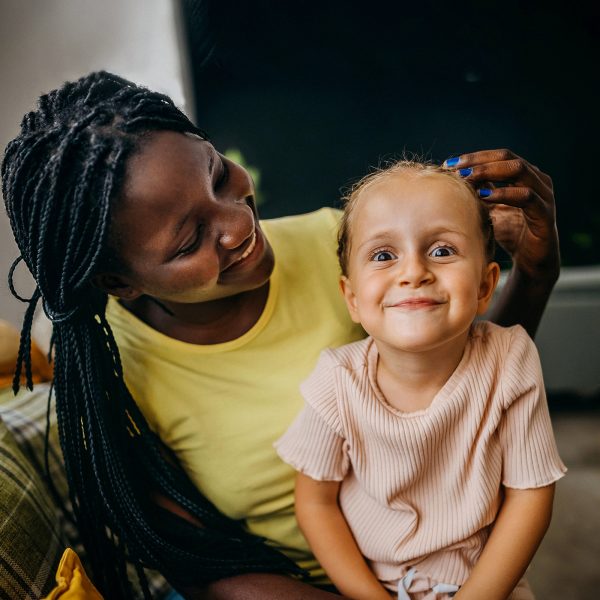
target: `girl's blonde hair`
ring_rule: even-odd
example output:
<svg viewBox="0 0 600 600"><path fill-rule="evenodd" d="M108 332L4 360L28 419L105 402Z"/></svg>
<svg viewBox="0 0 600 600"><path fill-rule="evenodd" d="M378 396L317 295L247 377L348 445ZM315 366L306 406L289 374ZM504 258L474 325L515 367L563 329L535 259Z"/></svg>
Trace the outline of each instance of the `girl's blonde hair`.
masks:
<svg viewBox="0 0 600 600"><path fill-rule="evenodd" d="M407 159L401 159L378 168L361 179L351 187L350 191L342 198L343 204L343 211L338 234L338 247L337 252L342 274L346 276L351 245L350 232L353 214L362 193L375 184L392 175L407 172L416 177L443 177L451 184L456 186L460 191L465 192L474 199L478 208L481 229L484 245L484 251L487 262L493 261L495 252L495 243L492 222L488 206L480 199L475 189L463 178L454 171L448 170L429 162Z"/></svg>

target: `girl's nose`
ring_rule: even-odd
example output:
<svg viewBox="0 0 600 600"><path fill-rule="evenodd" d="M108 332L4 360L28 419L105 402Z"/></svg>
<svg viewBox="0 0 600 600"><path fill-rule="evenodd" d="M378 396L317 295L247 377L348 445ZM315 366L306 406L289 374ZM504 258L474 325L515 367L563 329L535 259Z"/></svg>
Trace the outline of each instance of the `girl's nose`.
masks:
<svg viewBox="0 0 600 600"><path fill-rule="evenodd" d="M400 267L398 277L398 284L402 286L410 286L417 287L429 283L433 280L433 274L429 268L425 257L418 253L411 253L405 255L403 259L398 263Z"/></svg>

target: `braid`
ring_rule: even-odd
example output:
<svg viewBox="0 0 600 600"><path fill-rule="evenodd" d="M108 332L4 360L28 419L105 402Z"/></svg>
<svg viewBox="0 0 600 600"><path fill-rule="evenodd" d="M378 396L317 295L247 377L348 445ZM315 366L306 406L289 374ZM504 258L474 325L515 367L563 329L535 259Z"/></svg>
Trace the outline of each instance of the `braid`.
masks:
<svg viewBox="0 0 600 600"><path fill-rule="evenodd" d="M150 597L142 568L154 568L176 582L199 583L247 572L273 572L302 573L294 563L261 540L245 532L239 523L226 518L198 491L181 469L164 458L158 438L150 429L125 384L118 348L105 314L108 296L91 285L91 278L116 260L110 237L110 212L122 189L126 160L138 149L142 136L156 130L187 132L206 138L169 99L106 72L97 72L49 93L39 99L39 109L24 116L20 135L8 145L2 166L3 196L21 256L10 269L9 280L21 257L38 283L26 309L13 388L17 391L24 366L27 384L31 388L31 323L38 300L53 323L54 387L60 441L63 452L73 512L99 589L109 598L130 597L133 592L127 577L126 562L133 561L146 596ZM201 528L166 512L151 501L153 492L169 497L202 522ZM168 532L157 524L166 518L173 522Z"/></svg>

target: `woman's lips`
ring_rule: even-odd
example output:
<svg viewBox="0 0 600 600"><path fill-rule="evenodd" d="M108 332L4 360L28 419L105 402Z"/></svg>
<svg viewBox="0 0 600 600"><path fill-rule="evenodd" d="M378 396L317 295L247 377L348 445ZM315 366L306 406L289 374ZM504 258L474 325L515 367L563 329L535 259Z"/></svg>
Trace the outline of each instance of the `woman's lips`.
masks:
<svg viewBox="0 0 600 600"><path fill-rule="evenodd" d="M250 255L254 249L256 244L257 235L256 234L256 230L254 230L252 234L252 237L248 246L241 256L232 264L236 264L242 261Z"/></svg>
<svg viewBox="0 0 600 600"><path fill-rule="evenodd" d="M259 235L256 228L253 233L250 241L243 253L236 259L220 272L223 274L235 269L245 263L252 258L254 254L258 244Z"/></svg>

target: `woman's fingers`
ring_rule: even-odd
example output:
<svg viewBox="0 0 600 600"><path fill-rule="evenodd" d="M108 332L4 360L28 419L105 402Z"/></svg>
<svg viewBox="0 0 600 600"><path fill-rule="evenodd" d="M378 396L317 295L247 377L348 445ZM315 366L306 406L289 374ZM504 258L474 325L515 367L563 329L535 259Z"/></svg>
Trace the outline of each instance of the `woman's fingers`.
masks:
<svg viewBox="0 0 600 600"><path fill-rule="evenodd" d="M458 170L471 169L473 174L470 179L477 181L493 180L510 183L521 178L526 185L535 184L536 181L552 190L552 181L550 177L534 165L507 149L498 149L494 150L487 150L464 154L444 162L444 167ZM535 176L534 180L528 181L529 176Z"/></svg>
<svg viewBox="0 0 600 600"><path fill-rule="evenodd" d="M543 237L550 226L553 226L554 220L554 205L545 201L530 187L502 187L494 189L486 188L482 188L478 191L480 196L487 202L493 205L504 205L521 209L523 216L527 222L530 229L537 235ZM498 219L503 217L498 213Z"/></svg>
<svg viewBox="0 0 600 600"><path fill-rule="evenodd" d="M545 204L540 196L530 187L500 187L498 188L484 187L477 191L481 198L488 202L498 204L504 204L521 208L525 208L538 204L545 207Z"/></svg>
<svg viewBox="0 0 600 600"><path fill-rule="evenodd" d="M507 149L494 149L492 150L486 150L462 154L454 158L446 160L443 165L447 168L452 168L456 169L466 167L470 167L491 162L498 162L520 158L511 151Z"/></svg>
<svg viewBox="0 0 600 600"><path fill-rule="evenodd" d="M467 153L446 161L443 166L447 169L455 170L475 187L480 197L489 205L497 241L509 253L520 272L539 280L555 281L559 268L559 245L555 217L555 203L551 178L529 162L507 149L500 149Z"/></svg>

